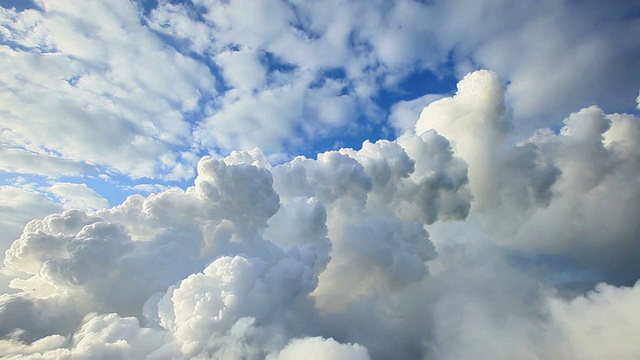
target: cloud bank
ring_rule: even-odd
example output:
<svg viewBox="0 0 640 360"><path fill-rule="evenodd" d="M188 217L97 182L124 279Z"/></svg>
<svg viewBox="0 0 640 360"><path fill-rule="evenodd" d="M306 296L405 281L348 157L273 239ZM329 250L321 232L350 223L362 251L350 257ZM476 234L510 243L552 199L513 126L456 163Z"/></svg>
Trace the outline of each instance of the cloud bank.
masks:
<svg viewBox="0 0 640 360"><path fill-rule="evenodd" d="M195 182L188 189L171 188L149 196L133 195L115 207L94 211L67 210L29 222L6 253L4 266L18 275L10 285L20 292L0 296L0 354L9 359L167 358L322 359L514 359L563 359L638 358L640 349L632 335L640 331L638 246L640 131L635 115L608 114L594 105L569 115L559 131L543 128L518 141L512 111L505 104L508 90L495 72L481 70L463 77L455 95L432 102L422 112L414 128L392 141L365 142L360 150L344 149L318 154L316 159L300 157L273 167L260 150L236 151L225 157L205 156L198 162Z"/></svg>

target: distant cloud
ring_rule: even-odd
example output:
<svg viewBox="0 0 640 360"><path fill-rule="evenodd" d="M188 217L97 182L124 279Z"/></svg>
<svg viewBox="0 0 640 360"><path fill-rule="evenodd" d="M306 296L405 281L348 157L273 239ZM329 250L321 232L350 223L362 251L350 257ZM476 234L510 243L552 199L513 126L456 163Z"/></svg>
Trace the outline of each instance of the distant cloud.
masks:
<svg viewBox="0 0 640 360"><path fill-rule="evenodd" d="M163 185L159 184L138 184L134 185L125 185L121 187L124 189L129 190L133 190L143 194L149 194L154 193L161 192L170 188L170 186Z"/></svg>
<svg viewBox="0 0 640 360"><path fill-rule="evenodd" d="M215 93L215 82L207 67L163 45L161 40L140 23L137 8L127 0L110 4L109 11L97 2L64 2L42 2L42 11L33 9L20 12L0 8L4 40L10 45L2 48L3 67L2 78L6 90L0 104L5 114L3 137L10 147L5 150L7 155L25 148L58 154L52 161L59 163L64 160L105 166L130 175L154 177L163 174L170 177L173 163L182 161L176 149L190 148L190 127L184 113L197 110L198 102L203 93Z"/></svg>
<svg viewBox="0 0 640 360"><path fill-rule="evenodd" d="M68 209L75 209L85 211L96 210L106 208L109 204L107 200L98 194L92 189L85 184L62 182L56 182L47 188L47 191L57 197L61 204Z"/></svg>
<svg viewBox="0 0 640 360"><path fill-rule="evenodd" d="M196 1L175 3L161 0L156 6L120 0L106 8L96 2L40 1L37 7L20 11L1 7L5 95L0 105L5 113L4 150L0 157L8 157L6 168L49 175L64 162L104 167L134 178L192 179L193 157L208 153L227 154L233 150L260 147L269 155L283 153L295 155L345 132L380 137L386 121L402 129L412 120L397 113L411 102L402 102L394 108L382 108L375 102L382 91L395 91L404 78L422 70L442 75L455 72L459 77L480 67L496 70L510 82L506 97L516 116L515 126L527 130L557 122L565 114L598 102L606 111L631 110L640 75L632 70L640 59L640 44L633 35L639 19L627 16L634 8L630 2L617 2L604 8L597 2L558 3L526 1L510 5L491 0L478 1L472 5L457 1L427 3L408 0L394 2L328 1L318 4L269 0L258 5L249 1ZM15 158L38 155L38 162L52 162L43 166L19 166ZM84 165L65 170L83 174L88 170Z"/></svg>
<svg viewBox="0 0 640 360"><path fill-rule="evenodd" d="M25 174L39 174L53 177L57 177L67 175L77 175L85 173L91 167L81 162L49 154L41 153L35 153L24 149L7 147L0 146L0 157L3 161L0 165L0 170L10 172Z"/></svg>

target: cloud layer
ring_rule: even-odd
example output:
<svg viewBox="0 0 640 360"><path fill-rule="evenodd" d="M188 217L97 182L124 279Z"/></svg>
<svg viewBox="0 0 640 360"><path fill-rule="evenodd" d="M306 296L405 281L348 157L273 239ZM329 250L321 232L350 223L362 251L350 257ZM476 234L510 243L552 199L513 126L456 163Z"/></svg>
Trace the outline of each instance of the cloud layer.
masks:
<svg viewBox="0 0 640 360"><path fill-rule="evenodd" d="M321 5L298 1L268 0L257 5L252 1L113 1L108 7L100 2L35 0L33 5L19 11L0 7L0 54L4 65L0 79L4 89L0 101L3 140L0 146L1 170L54 177L77 174L117 174L133 178L193 179L195 163L204 154L221 154L260 147L271 160L333 147L347 140L334 134L355 134L355 145L370 137L391 137L395 129L407 130L414 118L399 120L399 111L414 111L436 98L414 93L403 83L415 74L432 73L434 79L457 76L482 67L496 70L510 82L506 95L519 121L514 125L527 131L554 123L557 118L597 102L607 111L632 111L640 75L635 69L640 59L639 20L634 2L620 1L604 6L599 2L522 1L515 5L493 0L476 1L472 6L463 1L324 1ZM384 100L385 94L393 94L404 102L392 109Z"/></svg>
<svg viewBox="0 0 640 360"><path fill-rule="evenodd" d="M5 268L22 274L11 282L20 293L0 295L0 354L8 358L55 359L111 358L382 359L461 359L490 358L597 359L605 357L628 359L640 356L640 348L630 336L639 330L637 253L640 156L638 118L627 114L607 114L597 107L585 108L566 117L562 130L540 129L518 142L512 112L505 104L507 89L496 73L484 70L471 73L460 80L456 94L431 103L423 111L414 129L393 141L365 142L360 150L344 149L319 154L316 159L300 157L273 167L260 150L236 151L225 157L205 156L198 163L195 183L184 191L175 187L150 196L133 195L116 207L88 212L69 210L29 222L6 253Z"/></svg>

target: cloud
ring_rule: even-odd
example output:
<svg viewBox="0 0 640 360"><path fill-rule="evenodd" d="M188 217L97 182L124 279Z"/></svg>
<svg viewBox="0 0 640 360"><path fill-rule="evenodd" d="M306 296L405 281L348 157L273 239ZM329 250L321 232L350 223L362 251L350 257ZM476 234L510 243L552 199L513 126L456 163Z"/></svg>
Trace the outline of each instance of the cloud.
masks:
<svg viewBox="0 0 640 360"><path fill-rule="evenodd" d="M52 2L42 1L38 9L19 11L2 8L4 46L1 51L6 65L2 80L7 90L1 104L6 121L3 136L6 146L3 154L12 158L45 153L56 154L48 157L39 156L37 160L48 164L41 170L27 165L26 170L51 175L51 167L59 168L62 164L85 163L104 166L129 175L153 177L160 175L172 176L169 166L183 162L177 150L190 149L190 127L186 118L189 112L197 110L198 99L205 93L215 93L215 80L205 66L164 46L159 38L140 24L137 10L133 3L124 1L114 4L108 11L96 3ZM83 17L92 13L91 24ZM74 170L81 173L83 169L76 166Z"/></svg>
<svg viewBox="0 0 640 360"><path fill-rule="evenodd" d="M458 84L457 94L428 104L416 125L416 132L407 132L395 141L365 142L360 150L346 149L319 154L316 160L300 157L273 167L259 149L232 152L228 157L202 157L193 186L187 189L171 188L149 196L133 195L117 206L92 212L69 210L29 222L7 252L4 266L23 275L11 283L20 293L1 296L2 355L58 358L62 356L259 358L282 359L311 355L326 358L407 358L470 359L479 356L498 358L597 358L614 353L623 358L638 355L634 341L618 341L620 334L634 333L638 324L634 316L635 287L630 287L640 275L632 260L638 231L633 218L638 203L637 182L640 135L634 115L606 114L594 106L570 115L559 133L544 128L515 143L512 116L503 99L507 90L495 72L480 71L469 74Z"/></svg>
<svg viewBox="0 0 640 360"><path fill-rule="evenodd" d="M0 76L4 91L0 98L2 170L48 176L48 188L0 187L5 270L14 293L0 295L0 355L15 358L244 358L248 359L331 358L473 359L638 357L638 347L626 334L637 334L638 242L640 135L637 116L612 111L636 111L638 49L636 8L626 1L602 8L594 2L521 2L509 5L499 1L328 1L318 4L295 1L265 1L115 2L43 1L20 11L0 7L0 51L4 66ZM93 172L136 179L138 190L156 193L131 196L114 207L78 179L66 183L59 177ZM404 80L419 71L442 76L454 73L461 79L454 94L408 94ZM346 148L319 153L315 158L289 156L344 139L336 133L367 139L359 150ZM187 188L156 186L155 180L192 179ZM387 126L403 133L393 140L377 140ZM403 99L387 109L384 93Z"/></svg>
<svg viewBox="0 0 640 360"><path fill-rule="evenodd" d="M11 186L0 186L0 227L3 231L0 235L0 249L4 251L9 248L10 244L19 237L25 225L33 219L41 218L47 215L61 211L62 209L61 205L46 195L27 187ZM4 292L9 291L7 286L12 277L4 274L0 274L0 288Z"/></svg>
<svg viewBox="0 0 640 360"><path fill-rule="evenodd" d="M639 349L627 334L637 333L638 241L640 134L637 115L640 52L638 6L627 1L603 6L598 2L522 1L511 5L499 0L463 1L263 1L112 1L108 6L94 1L38 0L13 9L0 5L1 117L0 171L45 176L46 184L0 186L0 249L5 250L3 283L12 285L0 298L0 356L19 358L310 358L534 358L637 358ZM111 179L124 189L141 192L114 206L82 182L87 173ZM455 95L406 80L425 73L441 79L459 77ZM315 153L353 139L364 142L359 150L346 148ZM183 188L158 185L188 179ZM392 128L398 135L382 141Z"/></svg>
<svg viewBox="0 0 640 360"><path fill-rule="evenodd" d="M263 11L255 12L255 4L245 1L138 2L119 1L108 10L98 3L43 1L19 10L1 7L4 70L2 80L7 90L0 105L7 123L3 130L2 156L5 171L16 171L51 176L109 171L134 178L192 179L197 158L206 153L225 155L236 149L248 150L259 146L270 157L310 152L317 144L340 143L335 134L352 133L360 141L371 135L380 138L388 126L404 131L412 126L414 110L442 95L415 95L402 82L420 71L445 77L454 73L459 77L480 67L496 70L510 83L505 96L518 119L513 126L526 133L542 125L551 126L557 118L597 102L606 111L632 111L638 79L633 68L638 61L640 45L632 35L639 25L631 2L621 2L600 11L597 2L558 4L551 1L507 5L495 0L480 1L472 6L458 1L423 2L408 0L394 2L330 1L319 4L273 0L260 5ZM385 93L402 94L402 100L393 107L382 102Z"/></svg>
<svg viewBox="0 0 640 360"><path fill-rule="evenodd" d="M108 201L85 184L62 182L55 182L46 190L58 198L60 202L65 208L76 209L85 211L90 210L95 210L105 208L109 205Z"/></svg>
<svg viewBox="0 0 640 360"><path fill-rule="evenodd" d="M419 118L421 111L429 104L437 100L441 99L444 95L428 94L419 98L408 101L401 101L394 104L391 108L389 116L389 122L396 130L400 134L406 131L411 130L415 127L415 119Z"/></svg>
<svg viewBox="0 0 640 360"><path fill-rule="evenodd" d="M131 190L141 194L148 194L161 192L170 188L171 186L154 183L155 184L143 183L142 184L130 185L123 185L120 187L126 190Z"/></svg>
<svg viewBox="0 0 640 360"><path fill-rule="evenodd" d="M277 360L297 359L302 354L307 354L309 359L329 359L333 360L348 359L360 359L364 360L369 359L368 351L360 345L347 345L338 343L332 339L325 339L318 337L306 338L294 340L278 354Z"/></svg>
<svg viewBox="0 0 640 360"><path fill-rule="evenodd" d="M14 148L0 148L0 156L3 160L2 167L2 171L26 174L40 174L53 177L68 175L74 175L81 174L89 170L89 166L80 162L51 155L50 154L36 153Z"/></svg>
<svg viewBox="0 0 640 360"><path fill-rule="evenodd" d="M13 303L24 304L25 311L44 306L50 311L31 311L32 322L52 325L40 327L14 321L6 323L5 333L15 342L31 343L38 339L73 332L75 328L92 329L91 337L102 338L102 331L89 324L104 316L117 324L132 324L125 316L135 316L144 327L139 332L161 331L171 349L185 356L242 357L286 356L296 349L317 345L323 351L367 356L367 350L362 345L338 345L358 342L349 336L331 336L339 340L318 344L308 339L286 345L297 337L320 336L312 325L323 323L322 309L315 306L314 296L328 310L339 304L327 303L326 298L343 297L356 304L360 294L391 289L398 291L425 278L428 272L425 262L437 256L425 230L416 220L424 218L431 223L440 217L460 217L447 206L428 209L407 195L413 188L431 198L456 197L456 191L462 191L461 203L470 200L464 191L466 172L454 169L463 163L456 162L444 138L434 148L427 145L430 139L406 135L414 141L405 148L393 142L368 143L362 151L328 152L316 160L301 158L273 167L259 150L236 152L225 158L204 157L198 164L198 175L193 186L185 191L175 188L145 197L134 195L117 207L87 213L71 210L30 222L8 251L4 265L25 275L26 280L14 280L11 285L32 294L21 293L2 300L8 310ZM410 177L416 168L408 153L438 160L428 176ZM93 351L136 351L134 339L116 343L119 349L97 348ZM64 351L78 352L85 342L75 339ZM118 320L106 314L87 321L89 310L101 314L118 313ZM362 284L357 294L348 290L351 281ZM65 324L56 318L64 308L69 310ZM437 178L459 177L457 186ZM83 330L74 334L74 339L85 336ZM73 298L75 306L63 304ZM101 340L86 340L97 345Z"/></svg>
<svg viewBox="0 0 640 360"><path fill-rule="evenodd" d="M52 199L40 193L27 188L12 186L0 186L0 201L2 213L1 220L4 231L3 244L7 243L7 241L12 241L19 236L25 224L29 221L35 218L40 218L47 215L61 210L61 206Z"/></svg>
<svg viewBox="0 0 640 360"><path fill-rule="evenodd" d="M637 17L627 15L637 10L636 5L625 1L604 9L595 2L566 3L546 2L540 3L528 1L510 5L497 1L478 1L472 8L463 2L437 2L435 6L440 17L436 21L441 39L454 49L461 75L477 66L496 70L511 82L507 95L519 118L530 116L538 120L532 125L519 124L533 130L541 124L550 125L553 118L595 103L601 104L605 109L611 108L632 110L632 93L637 86L638 79L627 71L640 54L638 40L616 35L630 33L639 26Z"/></svg>
<svg viewBox="0 0 640 360"><path fill-rule="evenodd" d="M354 111L366 114L369 122L375 123L386 116L370 101L382 90L395 91L403 79L413 72L427 70L437 74L447 74L446 62L452 60L453 71L460 76L479 67L490 68L500 72L510 83L506 97L520 121L513 124L517 129L533 130L541 124L550 125L558 117L593 103L601 103L605 108L632 109L633 101L628 95L635 89L637 81L624 74L638 56L640 47L638 43L612 34L630 34L637 25L636 19L624 17L629 11L629 4L619 4L602 12L593 11L590 4L524 3L510 7L495 1L481 1L472 7L459 2L431 2L400 1L392 4L379 1L370 7L359 1L315 4L272 2L269 11L246 18L246 2L238 1L230 3L197 2L193 5L164 3L151 11L147 24L200 54L214 54L224 81L231 89L214 107L213 114L198 128L197 139L208 150L260 147L267 152L294 152L306 142L346 129L363 132L363 127L355 121ZM402 130L412 128L414 110L439 97L435 95L400 102L390 109L388 120L393 127ZM338 94L319 79L326 77L338 76ZM491 25L487 27L485 15L492 17ZM253 31L254 24L261 24L261 31ZM594 30L593 23L605 32ZM583 17L570 16L579 12Z"/></svg>
<svg viewBox="0 0 640 360"><path fill-rule="evenodd" d="M600 284L592 291L569 301L554 298L550 303L551 312L561 328L565 331L567 339L576 358L589 359L596 359L605 356L615 356L619 358L630 359L636 357L640 354L640 347L627 335L636 331L640 325L640 319L638 315L637 302L639 294L637 284L632 287L616 287L604 284Z"/></svg>

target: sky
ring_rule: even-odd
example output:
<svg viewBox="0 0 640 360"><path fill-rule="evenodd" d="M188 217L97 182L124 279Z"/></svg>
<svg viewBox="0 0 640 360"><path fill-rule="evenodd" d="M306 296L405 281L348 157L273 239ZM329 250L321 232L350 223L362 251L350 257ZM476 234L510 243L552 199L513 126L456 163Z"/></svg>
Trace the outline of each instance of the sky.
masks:
<svg viewBox="0 0 640 360"><path fill-rule="evenodd" d="M640 331L640 68L640 7L638 1L554 0L505 1L331 0L319 2L295 0L0 0L0 249L4 255L0 277L0 357L15 359L480 359L637 359L640 347L633 335Z"/></svg>

